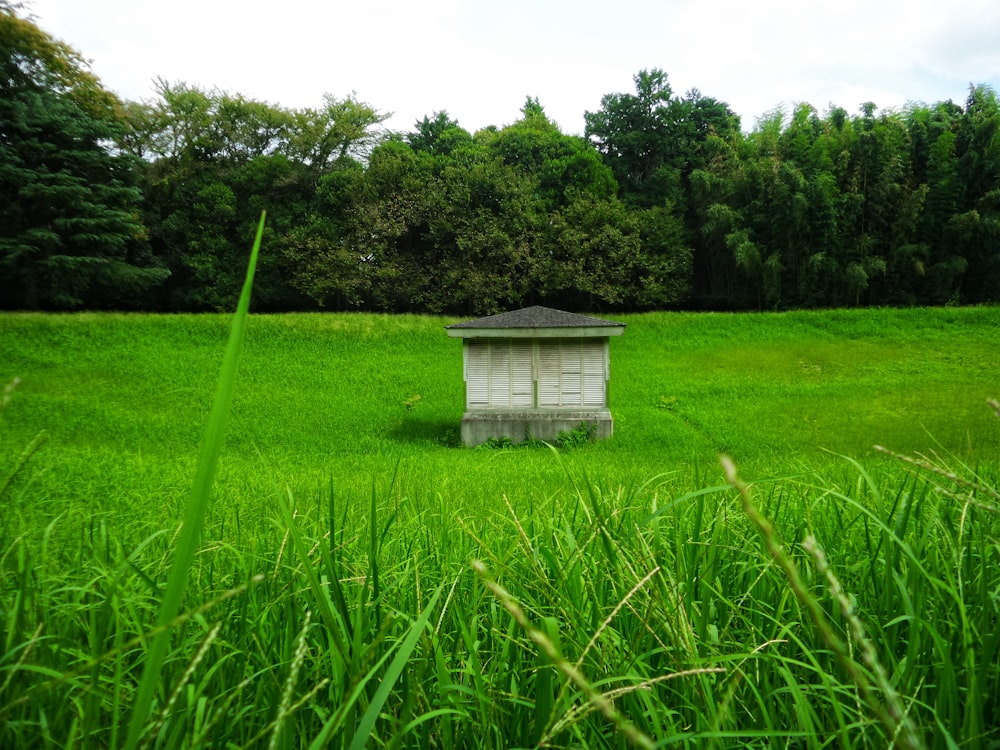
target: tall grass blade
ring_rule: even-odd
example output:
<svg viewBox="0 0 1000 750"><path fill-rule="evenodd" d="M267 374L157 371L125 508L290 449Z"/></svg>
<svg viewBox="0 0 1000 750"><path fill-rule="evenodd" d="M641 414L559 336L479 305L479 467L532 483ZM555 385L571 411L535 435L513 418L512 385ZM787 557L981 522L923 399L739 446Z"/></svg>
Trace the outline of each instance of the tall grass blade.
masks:
<svg viewBox="0 0 1000 750"><path fill-rule="evenodd" d="M200 451L196 472L180 533L177 539L174 556L156 623L161 628L171 622L178 614L199 539L215 476L233 394L236 372L248 316L252 285L267 213L262 212L251 253L244 284L233 321L220 375L217 391ZM169 630L163 629L154 638L149 650L133 708L125 746L126 750L135 750L148 720L153 697L162 669L171 634Z"/></svg>
<svg viewBox="0 0 1000 750"><path fill-rule="evenodd" d="M854 642L861 644L863 655L871 671L865 672L855 659L851 648L838 634L816 598L807 587L794 562L779 540L777 533L770 521L761 514L751 499L749 486L738 476L735 466L729 457L723 455L720 459L728 481L740 493L744 511L763 540L769 553L785 575L794 594L811 617L822 639L857 687L860 695L872 712L883 724L892 738L907 750L924 750L926 746L911 724L892 688L859 621L852 615L853 609L841 587L825 564L825 557L818 556L814 538L810 535L802 545L816 556L822 574L833 582L832 590L851 626Z"/></svg>
<svg viewBox="0 0 1000 750"><path fill-rule="evenodd" d="M312 562L308 546L297 524L289 503L286 503L281 493L276 493L278 505L290 535L293 547L300 559L304 576L314 596L320 617L340 656L345 662L349 661L351 652L349 641L352 636L349 609L343 597L342 591L335 575L331 575L332 584L329 588L333 590L339 598L336 611L326 587L321 579L321 570ZM330 572L336 571L327 551L324 556L330 561Z"/></svg>
<svg viewBox="0 0 1000 750"><path fill-rule="evenodd" d="M488 590L496 596L502 605L513 616L513 622L520 626L531 640L542 650L559 671L583 692L592 706L603 714L626 739L633 746L650 750L655 746L653 740L640 730L618 711L614 704L591 683L587 680L579 669L562 657L555 645L542 630L535 628L530 622L524 610L508 591L494 581L481 561L476 560L471 564L474 570Z"/></svg>
<svg viewBox="0 0 1000 750"><path fill-rule="evenodd" d="M426 628L433 610L444 588L443 583L436 591L416 622L412 626L384 675L374 696L360 722L348 750L362 750L366 745L373 730L381 710L393 688L403 673L409 658Z"/></svg>
<svg viewBox="0 0 1000 750"><path fill-rule="evenodd" d="M21 453L16 462L13 468L0 486L0 498L3 498L9 488L31 458L44 444L48 438L48 433L43 430L37 434Z"/></svg>

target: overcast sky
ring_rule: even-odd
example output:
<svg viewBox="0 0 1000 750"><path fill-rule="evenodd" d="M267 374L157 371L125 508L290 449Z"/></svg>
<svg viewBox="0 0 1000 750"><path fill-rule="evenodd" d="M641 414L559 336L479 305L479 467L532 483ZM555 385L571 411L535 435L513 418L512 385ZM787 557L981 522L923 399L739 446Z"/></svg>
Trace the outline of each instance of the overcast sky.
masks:
<svg viewBox="0 0 1000 750"><path fill-rule="evenodd" d="M993 0L839 0L827 3L810 0L505 0L267 0L29 0L38 26L80 51L106 86L129 100L153 99L155 78L213 88L292 108L321 106L324 92L339 98L352 94L384 113L394 113L387 126L406 132L422 117L444 109L467 130L517 121L526 96L537 97L551 119L567 133L583 133L583 112L599 110L603 94L634 91L633 75L642 69L663 68L678 95L694 88L729 104L749 131L761 116L779 107L807 101L824 114L833 103L853 114L868 100L883 108L900 108L911 102L965 101L969 83L985 83L1000 91L1000 2Z"/></svg>

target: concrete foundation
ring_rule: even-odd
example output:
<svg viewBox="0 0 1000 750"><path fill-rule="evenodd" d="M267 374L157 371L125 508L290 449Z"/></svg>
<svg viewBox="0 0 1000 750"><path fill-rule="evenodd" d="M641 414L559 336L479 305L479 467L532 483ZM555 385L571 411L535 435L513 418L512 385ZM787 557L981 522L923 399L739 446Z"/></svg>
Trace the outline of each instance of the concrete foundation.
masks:
<svg viewBox="0 0 1000 750"><path fill-rule="evenodd" d="M472 411L464 413L461 425L462 444L466 446L476 446L492 438L508 438L516 444L530 438L553 442L560 432L569 432L584 424L595 425L594 437L599 440L611 437L613 430L613 421L609 409L595 410L513 410L509 411L493 410Z"/></svg>

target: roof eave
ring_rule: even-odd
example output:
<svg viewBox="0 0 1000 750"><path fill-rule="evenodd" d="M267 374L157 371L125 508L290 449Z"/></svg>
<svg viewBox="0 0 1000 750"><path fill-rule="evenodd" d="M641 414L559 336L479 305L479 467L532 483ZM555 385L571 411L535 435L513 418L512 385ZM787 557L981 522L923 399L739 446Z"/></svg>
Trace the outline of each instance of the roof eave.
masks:
<svg viewBox="0 0 1000 750"><path fill-rule="evenodd" d="M457 328L451 327L446 329L448 337L467 338L603 338L622 335L624 331L625 325L618 325L535 328Z"/></svg>

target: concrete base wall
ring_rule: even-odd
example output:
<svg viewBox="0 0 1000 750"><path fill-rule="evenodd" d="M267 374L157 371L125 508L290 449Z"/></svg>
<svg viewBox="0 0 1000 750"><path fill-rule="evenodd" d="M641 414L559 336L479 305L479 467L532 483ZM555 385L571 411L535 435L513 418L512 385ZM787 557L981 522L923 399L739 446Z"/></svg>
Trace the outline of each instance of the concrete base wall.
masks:
<svg viewBox="0 0 1000 750"><path fill-rule="evenodd" d="M492 411L488 410L467 412L463 415L461 426L462 443L466 446L476 446L492 438L508 438L514 443L523 442L527 437L553 442L560 432L569 432L579 427L582 423L596 425L594 436L597 440L611 437L613 430L613 421L609 410L596 410L552 410Z"/></svg>

